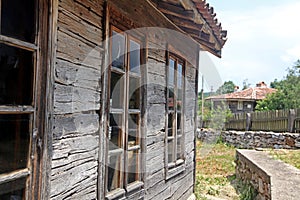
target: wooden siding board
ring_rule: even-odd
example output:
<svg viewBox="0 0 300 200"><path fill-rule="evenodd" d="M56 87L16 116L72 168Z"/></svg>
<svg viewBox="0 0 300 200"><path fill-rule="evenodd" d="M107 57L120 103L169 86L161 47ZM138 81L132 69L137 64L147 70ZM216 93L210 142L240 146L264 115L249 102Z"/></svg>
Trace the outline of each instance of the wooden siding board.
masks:
<svg viewBox="0 0 300 200"><path fill-rule="evenodd" d="M94 113L86 114L76 113L78 114L66 115L55 115L53 121L55 125L53 128L53 139L55 140L64 139L62 138L77 137L87 135L94 134L98 131L99 127L99 117L98 115Z"/></svg>
<svg viewBox="0 0 300 200"><path fill-rule="evenodd" d="M85 163L81 164L83 165L78 165L72 168L71 169L61 173L59 177L52 180L51 189L51 195L52 193L51 199L68 199L66 198L72 199L77 192L77 195L81 194L83 197L86 193L83 191L87 190L89 194L91 190L94 191L93 196L94 200L96 197L96 183L97 179L95 178L97 174L97 162L89 162ZM72 177L71 179L68 177Z"/></svg>
<svg viewBox="0 0 300 200"><path fill-rule="evenodd" d="M102 29L86 22L84 21L79 17L68 11L63 9L64 8L60 8L59 11L58 17L59 21L59 30L64 29L69 31L79 36L92 43L96 45L101 45L102 47L102 39L101 37L102 33Z"/></svg>
<svg viewBox="0 0 300 200"><path fill-rule="evenodd" d="M57 58L58 58L69 61L75 64L83 65L100 70L100 65L102 57L101 54L102 54L102 50L100 47L93 44L70 32L63 32L63 30L58 31Z"/></svg>
<svg viewBox="0 0 300 200"><path fill-rule="evenodd" d="M165 129L165 113L163 112L165 109L165 105L163 104L149 104L147 108L147 134L146 132L147 137L150 136L154 136L158 134L159 132L160 131Z"/></svg>
<svg viewBox="0 0 300 200"><path fill-rule="evenodd" d="M99 28L103 27L102 26L101 16L103 12L102 7L103 9L103 1L97 0L92 3L92 1L87 1L81 2L83 1L66 0L62 0L60 1L59 2L59 7L63 8L66 10L67 10L75 15L76 15L86 22L90 23Z"/></svg>
<svg viewBox="0 0 300 200"><path fill-rule="evenodd" d="M100 100L101 90L100 86L102 57L103 53L102 40L103 33L102 29L103 1L99 0L91 1L64 0L57 2L57 28L54 33L57 35L53 78L56 83L53 83L54 103L53 132L53 154L52 158L51 183L50 199L97 199L97 188L99 149L99 116L96 112L100 107Z"/></svg>
<svg viewBox="0 0 300 200"><path fill-rule="evenodd" d="M100 92L100 79L101 75L100 70L79 65L74 64L60 59L57 59L56 63L55 74L55 81L58 83L65 85L69 85L77 87L79 87Z"/></svg>
<svg viewBox="0 0 300 200"><path fill-rule="evenodd" d="M102 1L89 1L65 0L59 2L59 15L57 37L57 62L55 66L54 108L55 112L53 134L54 138L53 145L52 177L51 199L96 199L98 159L104 160L103 156L98 155L101 144L97 132L99 128L99 115L94 112L100 109L100 95L102 95L100 87L106 87L100 85L101 67L104 51L101 44L103 31L102 18L103 6ZM153 85L147 86L147 120L146 157L145 198L150 199L181 198L183 193L187 193L194 182L189 178L193 171L193 165L188 165L185 172L166 182L164 174L164 147L165 109L165 90L166 80L164 74L166 58L164 49L160 50L149 50L147 73L148 82L158 83L156 87ZM191 146L192 140L191 136L186 136L187 158L188 163L194 155L194 147ZM187 112L186 120L187 134L192 132L187 128L194 125L192 112ZM88 63L84 62L85 58L94 48L99 46L100 41L100 46L96 55L91 58ZM166 44L153 36L153 40L149 46L159 46L164 48ZM135 194L126 198L139 199L142 195ZM193 79L195 71L191 70L188 74L189 79ZM187 104L194 103L195 98L186 101ZM189 187L180 188L180 185L185 185L187 180ZM192 105L185 108L194 110ZM100 183L105 177L100 177ZM172 186L175 181L176 185Z"/></svg>
<svg viewBox="0 0 300 200"><path fill-rule="evenodd" d="M100 106L100 93L98 92L82 88L79 88L70 86L66 86L58 84L55 84L54 105L54 113L57 114L61 114L76 113L86 111L98 110Z"/></svg>
<svg viewBox="0 0 300 200"><path fill-rule="evenodd" d="M145 185L147 189L151 188L155 185L162 181L163 180L164 180L165 175L164 170L161 170L157 171L158 172L152 174L148 173L147 172L146 182L145 180Z"/></svg>

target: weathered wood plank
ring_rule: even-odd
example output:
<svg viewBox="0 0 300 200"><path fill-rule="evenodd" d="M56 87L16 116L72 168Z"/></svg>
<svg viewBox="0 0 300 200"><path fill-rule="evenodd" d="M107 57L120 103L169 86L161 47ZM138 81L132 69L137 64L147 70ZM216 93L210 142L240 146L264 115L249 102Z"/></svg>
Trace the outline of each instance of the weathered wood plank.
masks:
<svg viewBox="0 0 300 200"><path fill-rule="evenodd" d="M97 70L93 68L89 68L71 63L60 59L57 59L55 70L55 81L61 84L67 85L71 85L76 87L80 87L97 91L100 91L100 80L101 74L100 69Z"/></svg>
<svg viewBox="0 0 300 200"><path fill-rule="evenodd" d="M165 110L165 105L161 104L151 104L147 106L146 114L147 112L147 137L149 136L153 136L157 135L160 131L165 129L165 112L161 112ZM154 112L155 114L155 115L153 114Z"/></svg>
<svg viewBox="0 0 300 200"><path fill-rule="evenodd" d="M79 114L65 115L55 115L53 121L54 119L53 125L54 123L53 132L53 138L54 140L58 140L62 138L75 137L87 135L96 133L99 129L99 116L95 113L91 113L85 114L77 113Z"/></svg>
<svg viewBox="0 0 300 200"><path fill-rule="evenodd" d="M161 157L161 159L164 159L164 155L161 153L163 152L165 147L164 143L166 142L162 141L160 142L159 142L149 146L147 146L147 150L146 159L147 162L150 161L156 157Z"/></svg>
<svg viewBox="0 0 300 200"><path fill-rule="evenodd" d="M156 200L160 200L168 198L170 195L170 188L168 182L165 182L165 180L163 180L161 181L153 186L154 187L147 188L147 199Z"/></svg>
<svg viewBox="0 0 300 200"><path fill-rule="evenodd" d="M52 184L51 185L51 199L63 199L70 198L74 195L79 192L80 192L80 194L84 193L81 191L87 190L85 189L96 191L97 179L97 161L93 161L95 162L88 162L81 165L76 166L73 168L67 171L62 171L62 172L59 177L56 178L51 180ZM96 192L92 195L96 198Z"/></svg>
<svg viewBox="0 0 300 200"><path fill-rule="evenodd" d="M67 60L75 64L83 65L97 69L99 69L101 64L102 54L103 51L100 46L94 46L96 45L90 43L86 40L84 40L76 35L70 32L66 33L62 31L58 31L57 38L58 36L57 53L57 58L60 58L64 60Z"/></svg>
<svg viewBox="0 0 300 200"><path fill-rule="evenodd" d="M157 184L165 179L165 174L164 170L161 170L157 172L152 174L147 174L147 175L146 179L145 184L147 187L148 188L150 188Z"/></svg>
<svg viewBox="0 0 300 200"><path fill-rule="evenodd" d="M158 75L165 76L165 73L163 73L166 69L166 60L164 57L164 61L159 61L155 58L153 58L150 56L148 57L147 68L150 70L147 72ZM154 55L153 57L155 57Z"/></svg>
<svg viewBox="0 0 300 200"><path fill-rule="evenodd" d="M60 176L61 172L69 170L75 167L76 166L81 165L88 162L93 162L98 159L96 157L98 153L98 149L96 149L91 151L83 153L78 153L72 154L68 153L68 157L61 157L58 159L53 160L52 165L51 175L52 179L56 179L55 178Z"/></svg>
<svg viewBox="0 0 300 200"><path fill-rule="evenodd" d="M161 152L161 156L153 157L150 161L149 159L146 163L147 174L150 175L155 173L159 171L164 169L164 155L162 150Z"/></svg>
<svg viewBox="0 0 300 200"><path fill-rule="evenodd" d="M55 84L54 93L54 113L57 114L75 113L77 112L88 111L99 110L100 104L100 94L101 93L90 90L82 88L61 85L59 84Z"/></svg>
<svg viewBox="0 0 300 200"><path fill-rule="evenodd" d="M98 148L99 143L98 140L98 136L87 135L87 136L78 137L72 138L62 139L53 142L53 152L54 152L53 156L53 160L59 159L63 159L68 158L69 155L79 153L87 153L92 151ZM88 155L89 157L92 155Z"/></svg>
<svg viewBox="0 0 300 200"><path fill-rule="evenodd" d="M90 23L99 28L103 27L102 26L101 16L104 15L102 13L101 7L95 6L98 3L91 3L91 1L84 1L84 4L82 1L66 0L60 0L59 2L59 6L67 10L75 15L76 15L86 22ZM100 3L99 6L101 5Z"/></svg>
<svg viewBox="0 0 300 200"><path fill-rule="evenodd" d="M73 0L76 2L82 5L87 8L87 9L92 11L101 16L103 15L104 1L105 0L88 0L84 1L80 0Z"/></svg>
<svg viewBox="0 0 300 200"><path fill-rule="evenodd" d="M101 41L102 43L102 29L101 29L86 22L81 19L77 16L70 12L62 8L59 9L58 18L58 28L61 29L63 28L83 38L88 41L93 43L93 44L102 46Z"/></svg>
<svg viewBox="0 0 300 200"><path fill-rule="evenodd" d="M146 139L146 146L147 146L151 147L150 146L159 142L164 141L165 137L165 132L160 132L155 135L153 136L148 136Z"/></svg>
<svg viewBox="0 0 300 200"><path fill-rule="evenodd" d="M160 104L164 105L166 102L165 88L166 86L166 80L164 76L153 74L149 72L148 74L147 81L147 99L148 105L155 104Z"/></svg>

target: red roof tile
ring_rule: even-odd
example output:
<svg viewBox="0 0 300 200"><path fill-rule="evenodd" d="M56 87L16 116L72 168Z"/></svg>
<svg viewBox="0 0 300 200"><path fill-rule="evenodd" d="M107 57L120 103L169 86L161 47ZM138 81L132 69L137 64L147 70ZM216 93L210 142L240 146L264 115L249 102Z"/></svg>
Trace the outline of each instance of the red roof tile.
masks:
<svg viewBox="0 0 300 200"><path fill-rule="evenodd" d="M220 99L227 99L252 100L261 100L265 98L266 98L267 95L273 93L277 91L276 89L263 87L253 87L255 88L250 88L232 93L220 95L208 97L207 99L215 100Z"/></svg>

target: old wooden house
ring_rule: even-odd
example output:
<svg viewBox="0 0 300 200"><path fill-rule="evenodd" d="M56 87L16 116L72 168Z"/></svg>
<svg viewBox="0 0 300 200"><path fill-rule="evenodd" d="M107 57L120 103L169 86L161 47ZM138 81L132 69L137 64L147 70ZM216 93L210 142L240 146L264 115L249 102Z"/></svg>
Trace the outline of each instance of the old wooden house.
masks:
<svg viewBox="0 0 300 200"><path fill-rule="evenodd" d="M226 31L223 31L214 11L204 0L20 0L0 0L0 195L0 199L110 199L194 199L193 190L195 182L195 136L197 105L197 90L199 50L205 50L217 56L221 56L221 50L226 40Z"/></svg>
<svg viewBox="0 0 300 200"><path fill-rule="evenodd" d="M235 92L221 95L211 96L205 99L206 101L210 101L212 104L212 106L215 110L219 107L225 107L230 109L232 113L247 113L254 112L258 101L262 100L267 97L267 95L271 94L277 91L276 89L272 88L268 88L266 83L262 82L256 84L256 87L250 87L240 91L236 90Z"/></svg>

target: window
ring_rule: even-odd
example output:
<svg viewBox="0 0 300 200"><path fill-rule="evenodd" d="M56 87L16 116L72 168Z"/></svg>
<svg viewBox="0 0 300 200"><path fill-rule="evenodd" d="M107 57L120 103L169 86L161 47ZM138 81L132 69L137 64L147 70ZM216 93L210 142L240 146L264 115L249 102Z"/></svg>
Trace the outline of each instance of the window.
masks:
<svg viewBox="0 0 300 200"><path fill-rule="evenodd" d="M37 42L42 40L37 33L41 33L41 30L37 30L38 26L38 0L30 0L26 1L20 0L0 0L0 131L0 195L0 199L32 199L31 195L38 187L35 177L39 177L38 172L38 164L39 154L37 154L37 139L42 133L38 131L42 125L39 125L43 120L36 116L43 110L37 99L38 88L42 87L40 75L42 70L37 70L42 61L40 54L41 45Z"/></svg>
<svg viewBox="0 0 300 200"><path fill-rule="evenodd" d="M168 169L172 169L184 163L184 141L183 118L184 92L185 88L184 74L185 70L185 64L183 60L173 55L169 55L168 61L167 72L167 111L168 115L167 116L166 127L167 157L166 157Z"/></svg>
<svg viewBox="0 0 300 200"><path fill-rule="evenodd" d="M243 110L243 102L242 101L238 101L237 110Z"/></svg>
<svg viewBox="0 0 300 200"><path fill-rule="evenodd" d="M120 195L129 190L130 186L141 184L141 131L141 108L142 110L141 97L141 45L139 41L113 27L111 31L111 57L110 80L110 113L108 137L108 159L106 183L106 189L108 194L113 191L120 191Z"/></svg>

